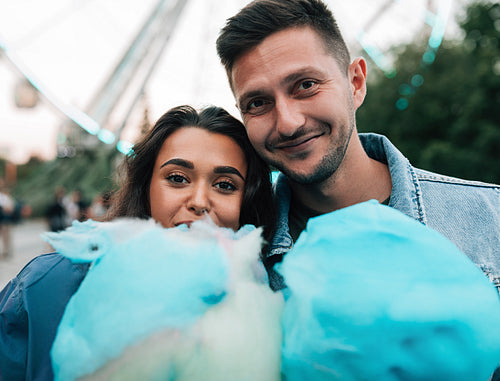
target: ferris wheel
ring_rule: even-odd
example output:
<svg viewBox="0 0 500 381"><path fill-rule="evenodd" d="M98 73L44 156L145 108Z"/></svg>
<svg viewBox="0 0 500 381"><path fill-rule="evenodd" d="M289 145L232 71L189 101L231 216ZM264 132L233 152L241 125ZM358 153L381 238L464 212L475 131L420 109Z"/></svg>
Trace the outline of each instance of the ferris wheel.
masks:
<svg viewBox="0 0 500 381"><path fill-rule="evenodd" d="M424 82L424 73L427 67L433 64L444 37L453 9L453 0L385 0L370 2L359 0L352 0L349 5L349 10L343 2L336 0L330 0L331 5L340 12L339 20L346 25L353 24L358 26L352 29L352 33L349 40L354 49L369 57L374 64L375 68L383 72L386 77L393 79L398 75L394 62L393 46L410 43L417 41L425 43L421 49L419 68L410 78L405 78L399 86L400 96L395 105L396 109L403 111L409 106L409 96L417 92ZM359 12L352 12L355 8Z"/></svg>
<svg viewBox="0 0 500 381"><path fill-rule="evenodd" d="M170 99L174 102L180 90L191 91L183 99L194 99L201 102L224 103L224 97L231 97L224 74L215 53L215 40L225 20L246 4L248 0L126 0L118 3L112 0L48 0L41 5L36 0L22 0L5 6L0 11L0 51L20 75L19 93L35 105L39 95L72 124L65 124L62 143L78 125L80 141L99 141L115 145L119 151L127 153L132 146L124 136L125 128L145 93L149 99ZM391 49L394 45L413 41L418 36L427 40L427 46L422 52L421 58L423 65L431 65L442 42L452 8L452 0L325 0L334 14L351 50L369 56L375 67L391 79L396 75ZM412 87L422 85L417 72Z"/></svg>
<svg viewBox="0 0 500 381"><path fill-rule="evenodd" d="M391 48L398 44L414 42L417 38L426 40L427 46L422 53L422 61L426 64L432 64L444 37L453 7L453 0L383 0L377 1L351 0L348 5L344 2L337 0L328 0L337 17L342 29L349 31L349 41L356 50L361 49L375 64L381 70L390 78L396 76L396 72L391 54ZM357 25L353 28L349 28L349 25Z"/></svg>
<svg viewBox="0 0 500 381"><path fill-rule="evenodd" d="M165 0L125 1L119 4L106 0L98 2L88 1L76 2L60 0L53 0L41 7L33 2L28 0L16 7L12 7L0 17L0 25L11 25L5 30L0 30L0 47L2 55L17 71L22 77L22 92L15 95L28 97L30 87L64 117L60 129L63 133L61 142L63 146L69 136L76 144L92 146L99 140L107 144L116 144L117 149L125 153L132 145L120 137L123 126L137 103L175 27L186 0ZM11 23L22 18L37 22ZM37 5L39 9L33 11L33 5ZM75 125L82 129L75 132ZM18 105L23 106L22 100Z"/></svg>

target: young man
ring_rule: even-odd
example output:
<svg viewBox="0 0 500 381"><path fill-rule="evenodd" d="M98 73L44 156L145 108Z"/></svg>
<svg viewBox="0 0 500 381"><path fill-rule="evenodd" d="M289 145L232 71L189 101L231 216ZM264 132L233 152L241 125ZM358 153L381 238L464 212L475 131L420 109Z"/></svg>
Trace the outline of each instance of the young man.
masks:
<svg viewBox="0 0 500 381"><path fill-rule="evenodd" d="M320 0L258 0L249 4L227 22L217 41L217 49L251 141L258 153L269 163L281 171L275 188L279 214L279 224L268 254L267 263L273 289L283 288L281 278L271 269L290 249L310 217L329 212L371 199L376 199L437 230L453 242L485 272L496 286L500 288L500 186L452 178L414 168L387 138L376 134L357 134L355 112L363 103L366 93L366 62L362 57L352 61L332 14Z"/></svg>

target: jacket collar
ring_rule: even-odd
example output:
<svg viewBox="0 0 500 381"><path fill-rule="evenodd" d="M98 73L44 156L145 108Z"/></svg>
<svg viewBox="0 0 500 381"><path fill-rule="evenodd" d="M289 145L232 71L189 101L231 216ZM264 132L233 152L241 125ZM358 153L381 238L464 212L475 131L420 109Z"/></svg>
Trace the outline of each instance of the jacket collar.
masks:
<svg viewBox="0 0 500 381"><path fill-rule="evenodd" d="M410 217L422 223L427 223L424 207L422 201L422 193L415 170L406 157L384 136L372 133L363 133L358 135L362 144L369 157L388 165L391 177L392 189L389 205ZM269 247L267 257L274 255L282 255L289 251L293 245L292 239L289 233L288 224L288 218L291 199L291 190L287 177L280 172L273 186L274 198L277 209L277 217L275 234Z"/></svg>
<svg viewBox="0 0 500 381"><path fill-rule="evenodd" d="M390 142L388 138L382 135L371 133L364 133L359 135L362 145L369 157L383 163L388 165L391 177L392 189L389 205L410 217L426 225L427 221L422 200L422 191L414 168L403 154Z"/></svg>

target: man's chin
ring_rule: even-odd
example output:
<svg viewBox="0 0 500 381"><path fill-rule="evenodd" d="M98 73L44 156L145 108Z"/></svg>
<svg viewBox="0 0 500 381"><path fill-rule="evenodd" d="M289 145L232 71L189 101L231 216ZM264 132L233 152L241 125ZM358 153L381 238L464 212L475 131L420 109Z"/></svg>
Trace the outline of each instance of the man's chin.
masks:
<svg viewBox="0 0 500 381"><path fill-rule="evenodd" d="M320 184L330 178L332 174L331 171L327 171L320 169L305 171L290 170L287 168L283 168L281 171L291 182L302 185L311 185Z"/></svg>
<svg viewBox="0 0 500 381"><path fill-rule="evenodd" d="M323 155L319 156L319 151L310 153L302 159L292 160L277 160L273 162L271 160L267 161L286 175L289 180L297 184L304 185L317 185L322 184L326 181L334 177L336 172L342 163L344 159L345 152L347 145L342 145L333 150L326 151Z"/></svg>

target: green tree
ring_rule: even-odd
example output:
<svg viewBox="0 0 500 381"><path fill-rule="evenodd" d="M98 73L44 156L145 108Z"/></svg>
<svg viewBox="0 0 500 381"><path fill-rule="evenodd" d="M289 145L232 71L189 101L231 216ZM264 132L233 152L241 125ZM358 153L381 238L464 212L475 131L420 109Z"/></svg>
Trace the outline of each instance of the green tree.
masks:
<svg viewBox="0 0 500 381"><path fill-rule="evenodd" d="M396 63L397 75L391 79L379 74L369 82L367 99L356 115L359 132L368 131L382 133L390 138L415 166L453 176L489 182L500 183L500 114L498 110L500 95L500 4L480 2L469 5L464 19L460 24L465 36L463 41L444 41L434 60L422 60L422 52L427 50L431 54L435 54L421 41L397 48Z"/></svg>

